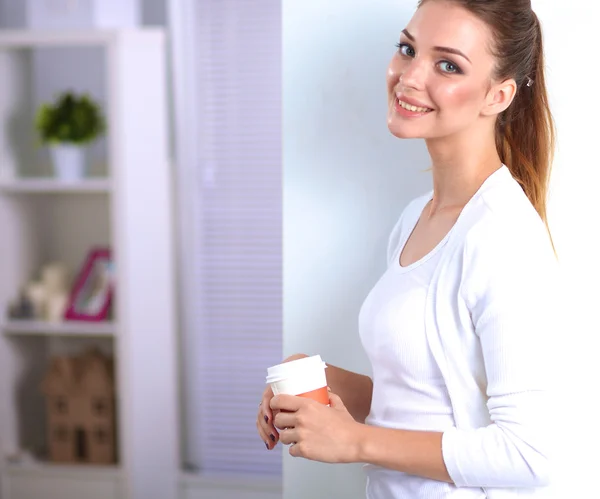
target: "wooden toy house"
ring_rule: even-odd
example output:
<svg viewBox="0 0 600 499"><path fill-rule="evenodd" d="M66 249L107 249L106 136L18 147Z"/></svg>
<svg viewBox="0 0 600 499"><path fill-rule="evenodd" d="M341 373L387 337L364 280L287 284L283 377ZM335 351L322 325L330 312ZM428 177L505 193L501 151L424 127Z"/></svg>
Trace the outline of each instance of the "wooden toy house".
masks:
<svg viewBox="0 0 600 499"><path fill-rule="evenodd" d="M57 357L53 359L42 383L42 390L46 398L47 416L47 440L50 460L54 462L73 463L107 464L114 463L116 458L115 447L115 399L113 369L112 361L95 349L77 357Z"/></svg>

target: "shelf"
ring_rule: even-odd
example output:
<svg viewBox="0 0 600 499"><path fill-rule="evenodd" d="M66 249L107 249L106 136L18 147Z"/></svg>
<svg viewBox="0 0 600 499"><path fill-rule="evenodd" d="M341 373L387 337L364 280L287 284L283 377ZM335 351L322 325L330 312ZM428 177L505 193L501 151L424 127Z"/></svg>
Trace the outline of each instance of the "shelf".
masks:
<svg viewBox="0 0 600 499"><path fill-rule="evenodd" d="M6 464L6 470L12 474L49 475L60 477L67 477L75 475L82 476L82 475L97 478L104 477L108 478L113 477L119 477L122 473L122 468L117 465L98 465L76 464L64 464L43 462L9 463Z"/></svg>
<svg viewBox="0 0 600 499"><path fill-rule="evenodd" d="M115 324L111 322L100 322L68 321L61 323L52 323L41 321L19 320L8 320L3 323L1 327L4 334L15 336L59 336L82 337L98 337L115 336L116 330Z"/></svg>
<svg viewBox="0 0 600 499"><path fill-rule="evenodd" d="M162 31L158 28L104 29L93 29L69 30L0 30L0 49L15 48L27 48L61 46L99 46L106 45L111 43L124 34L143 34L148 32L162 35Z"/></svg>
<svg viewBox="0 0 600 499"><path fill-rule="evenodd" d="M0 192L12 193L35 194L70 193L108 193L111 189L111 184L109 179L103 178L90 178L71 183L62 182L52 178L24 178L8 181L0 182Z"/></svg>

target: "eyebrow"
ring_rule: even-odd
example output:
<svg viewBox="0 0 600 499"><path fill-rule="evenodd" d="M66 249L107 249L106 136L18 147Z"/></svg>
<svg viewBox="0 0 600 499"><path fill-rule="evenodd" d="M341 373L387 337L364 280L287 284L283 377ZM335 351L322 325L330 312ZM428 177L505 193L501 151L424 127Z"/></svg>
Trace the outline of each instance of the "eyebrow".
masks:
<svg viewBox="0 0 600 499"><path fill-rule="evenodd" d="M458 55L462 57L472 64L471 60L462 52L460 50L448 47L435 46L437 47L433 47L433 50L440 52L448 53ZM401 32L414 43L416 41L414 36L408 32L409 31L405 29Z"/></svg>

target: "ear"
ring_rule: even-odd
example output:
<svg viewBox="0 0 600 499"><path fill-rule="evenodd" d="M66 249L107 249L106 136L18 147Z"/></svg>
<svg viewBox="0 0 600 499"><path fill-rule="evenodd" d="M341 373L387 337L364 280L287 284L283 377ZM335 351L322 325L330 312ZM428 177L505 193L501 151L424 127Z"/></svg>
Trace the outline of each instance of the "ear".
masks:
<svg viewBox="0 0 600 499"><path fill-rule="evenodd" d="M517 85L514 79L510 78L500 83L493 84L488 92L482 113L483 115L487 116L498 115L508 108L512 102L517 92Z"/></svg>

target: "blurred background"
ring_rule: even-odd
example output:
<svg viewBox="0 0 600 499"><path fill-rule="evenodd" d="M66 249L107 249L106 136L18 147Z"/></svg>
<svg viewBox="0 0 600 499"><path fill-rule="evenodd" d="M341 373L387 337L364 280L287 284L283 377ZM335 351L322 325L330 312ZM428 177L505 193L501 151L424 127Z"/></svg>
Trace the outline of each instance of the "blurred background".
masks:
<svg viewBox="0 0 600 499"><path fill-rule="evenodd" d="M0 499L285 499L365 497L361 465L327 465L289 458L286 448L267 452L254 427L267 368L293 353L321 354L327 362L365 374L370 370L357 334L358 307L384 268L388 234L408 201L431 188L428 158L423 142L395 140L387 131L385 73L399 34L414 11L416 0L0 0ZM591 497L594 459L582 458L600 446L596 420L598 326L595 316L598 294L597 188L600 162L595 147L600 106L592 90L594 69L591 39L599 6L583 1L533 0L545 30L549 88L559 136L550 200L550 225L564 273L565 305L569 319L559 340L556 386L560 394L554 498Z"/></svg>

